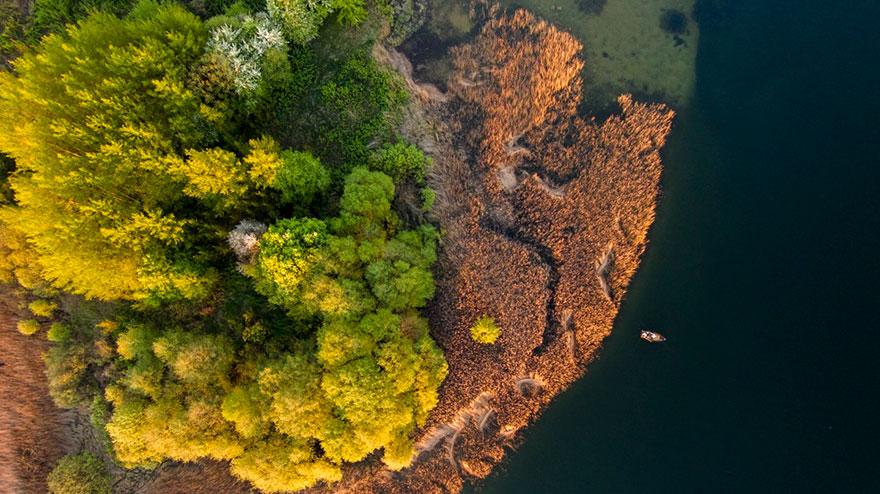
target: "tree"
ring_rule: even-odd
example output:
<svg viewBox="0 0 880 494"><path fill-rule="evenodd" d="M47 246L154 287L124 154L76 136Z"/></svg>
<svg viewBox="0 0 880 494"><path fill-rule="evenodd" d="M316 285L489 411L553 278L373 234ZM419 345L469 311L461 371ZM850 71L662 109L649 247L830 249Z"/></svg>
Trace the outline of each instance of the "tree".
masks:
<svg viewBox="0 0 880 494"><path fill-rule="evenodd" d="M150 465L167 458L188 461L202 456L231 461L233 472L267 491L291 490L339 478L341 463L359 461L376 450L384 450L389 467L404 468L414 454L410 436L437 403L437 389L448 371L444 357L428 333L427 323L416 311L434 294L430 266L435 261L437 234L431 226L398 231L399 220L390 208L395 188L389 176L358 167L346 178L338 216L329 219L295 218L280 220L264 230L255 226L243 230L255 232L256 247L242 246L243 257L254 255L252 269L244 270L253 279L255 289L288 314L288 319L275 322L246 311L242 331L233 333L227 326L205 321L195 324L198 330L131 323L117 333L117 376L106 394L115 407L107 428L120 460L127 466ZM279 160L270 142L252 145L250 169L268 179ZM279 326L300 328L291 333L279 332ZM262 327L255 338L247 328Z"/></svg>
<svg viewBox="0 0 880 494"><path fill-rule="evenodd" d="M262 393L269 398L270 404L268 414L278 431L288 436L305 439L319 437L326 424L334 420L333 410L330 403L323 397L321 390L322 369L316 360L307 355L289 355L272 363L261 372L258 381Z"/></svg>
<svg viewBox="0 0 880 494"><path fill-rule="evenodd" d="M416 230L398 232L391 238L399 220L390 208L394 195L394 184L386 174L356 167L346 179L338 217L325 222L314 219L291 219L278 222L260 239L255 275L257 290L266 295L270 301L286 308L293 314L317 314L358 318L382 305L397 312L422 307L435 293L430 267L436 259L435 250L438 237L433 227L423 226Z"/></svg>
<svg viewBox="0 0 880 494"><path fill-rule="evenodd" d="M169 168L170 173L179 177L180 181L186 184L183 189L184 194L191 197L208 201L217 205L220 210L224 209L243 196L248 191L247 173L235 153L219 148L210 148L202 150L191 149L186 151L186 159L173 160L172 164Z"/></svg>
<svg viewBox="0 0 880 494"><path fill-rule="evenodd" d="M0 208L0 227L6 234L0 242L0 276L33 286L40 279L64 291L104 300L131 300L154 306L166 301L205 299L217 283L219 257L209 255L205 242L223 242L218 222L256 212L273 214L277 204L293 204L303 210L330 185L329 173L311 153L283 150L270 138L253 139L244 147L233 131L235 106L213 96L205 75L206 59L223 40L216 30L205 54L209 34L200 20L177 6L157 4L144 0L124 20L98 12L62 34L48 35L35 50L17 61L14 74L0 74L0 110L11 117L0 123L0 150L15 159L15 170L9 178L15 202ZM267 19L244 17L224 26L260 57L283 46Z"/></svg>
<svg viewBox="0 0 880 494"><path fill-rule="evenodd" d="M409 441L409 434L416 427L423 424L428 412L436 405L436 394L429 398L445 377L447 370L442 354L430 338L424 320L416 316L398 316L385 308L364 317L354 325L337 320L325 324L318 336L318 356L325 369L321 387L342 421L324 433L322 444L327 455L336 461L357 461L378 448L385 448L389 466L397 468L408 465L412 454L412 445Z"/></svg>
<svg viewBox="0 0 880 494"><path fill-rule="evenodd" d="M319 193L327 189L330 183L330 176L328 171L323 167L318 159L308 152L283 151L280 156L283 162L277 173L272 186L281 192L283 200L290 203L307 203Z"/></svg>
<svg viewBox="0 0 880 494"><path fill-rule="evenodd" d="M244 161L248 165L251 178L257 187L270 187L279 191L283 201L290 203L306 204L319 194L327 190L330 184L330 174L318 159L308 152L296 152L282 149L272 138L264 136L260 139L251 140L249 144L251 149Z"/></svg>
<svg viewBox="0 0 880 494"><path fill-rule="evenodd" d="M317 37L319 29L327 18L335 11L339 22L351 26L360 24L367 16L364 0L267 0L266 7L271 16L280 20L285 27L287 35L296 43L305 44Z"/></svg>
<svg viewBox="0 0 880 494"><path fill-rule="evenodd" d="M14 210L6 210L0 205L0 282L5 283L16 282L25 288L33 290L42 287L44 283L42 273L37 264L37 255L29 245L23 232L10 227L4 220L4 213L14 212Z"/></svg>
<svg viewBox="0 0 880 494"><path fill-rule="evenodd" d="M48 489L51 494L110 494L111 490L110 478L102 462L87 452L76 455L67 455L60 459L47 478Z"/></svg>
<svg viewBox="0 0 880 494"><path fill-rule="evenodd" d="M268 231L260 238L256 269L256 289L268 297L270 301L294 311L302 306L301 286L313 277L313 271L317 270L323 255L322 251L328 242L326 225L322 221L308 218L304 219L293 218L281 221L269 227Z"/></svg>
<svg viewBox="0 0 880 494"><path fill-rule="evenodd" d="M333 4L334 8L337 12L337 21L345 25L356 26L365 20L368 14L365 5L365 0L334 0Z"/></svg>
<svg viewBox="0 0 880 494"><path fill-rule="evenodd" d="M340 23L355 23L363 14L363 0L270 0L278 17L247 16L239 6L205 23L177 6L141 1L125 19L98 12L45 38L0 78L0 141L2 178L13 194L0 193L0 277L40 289L44 298L61 291L98 299L95 314L76 314L77 297L63 295L61 310L39 301L31 308L39 317L59 316L46 335L53 343L45 356L50 392L60 406L90 408L99 439L112 444L114 456L123 467L153 467L166 460L189 461L205 458L228 461L234 474L269 492L290 491L340 479L342 466L378 451L391 468L403 468L412 460L412 433L427 420L448 367L418 311L435 293L431 272L439 236L431 225L407 229L394 211L395 180L420 180L428 160L415 148L402 143L372 151L394 139L390 115L406 95L392 77L361 52L332 60L317 60L320 48L286 45L276 24L283 19L287 36L303 44L334 11Z"/></svg>
<svg viewBox="0 0 880 494"><path fill-rule="evenodd" d="M426 170L430 165L431 161L417 146L403 142L399 142L385 146L371 155L369 161L371 169L382 172L392 177L397 184L407 178L414 179L418 185L423 183Z"/></svg>
<svg viewBox="0 0 880 494"><path fill-rule="evenodd" d="M168 164L176 157L176 149L196 147L207 138L197 98L184 86L188 69L202 53L206 34L199 20L179 7L143 2L125 21L98 12L62 34L44 37L38 49L17 59L14 74L0 73L0 111L9 117L0 122L0 149L16 160L17 170L10 180L18 207L4 207L1 218L7 227L23 234L34 253L41 275L55 286L67 291L104 299L140 299L152 292L168 290L184 297L203 295L209 281L203 266L181 262L174 252L185 247L182 236L189 223L169 211L184 186L169 176Z"/></svg>
<svg viewBox="0 0 880 494"><path fill-rule="evenodd" d="M266 6L269 13L272 17L279 19L284 26L287 34L295 43L304 44L317 37L319 28L325 20L333 11L333 0L267 0Z"/></svg>
<svg viewBox="0 0 880 494"><path fill-rule="evenodd" d="M233 424L224 418L223 398L231 389L230 376L236 353L233 342L224 335L187 332L174 327L163 333L151 328L135 325L122 331L117 339L117 350L122 358L116 380L104 393L115 408L106 428L119 460L126 466L149 466L168 458L189 462L206 456L226 461L241 455L244 448Z"/></svg>
<svg viewBox="0 0 880 494"><path fill-rule="evenodd" d="M343 477L339 466L319 457L308 442L274 434L257 443L243 454L231 462L231 469L234 474L242 478L250 480L257 488L266 492L283 492L300 490L311 486L320 481L334 482Z"/></svg>
<svg viewBox="0 0 880 494"><path fill-rule="evenodd" d="M5 0L0 3L0 67L7 68L10 61L17 57L23 47L22 41L25 36L26 23L26 17L19 4L16 2ZM2 162L2 157L0 157L0 162Z"/></svg>
<svg viewBox="0 0 880 494"><path fill-rule="evenodd" d="M175 330L167 332L152 343L153 352L172 372L179 381L191 388L206 388L211 387L228 388L230 371L234 362L234 350L232 342L223 335L207 334L195 334L188 331Z"/></svg>
<svg viewBox="0 0 880 494"><path fill-rule="evenodd" d="M391 128L394 121L393 114L407 102L407 95L398 79L394 75L379 67L373 59L365 55L356 55L346 60L333 78L320 86L320 104L317 109L320 120L317 139L322 148L328 152L333 151L340 163L366 163L371 145L391 138Z"/></svg>
<svg viewBox="0 0 880 494"><path fill-rule="evenodd" d="M114 413L107 425L107 430L113 442L117 457L126 467L151 466L167 458L183 461L193 461L207 457L222 460L230 460L241 455L244 449L232 425L223 418L220 403L212 399L216 394L201 395L197 394L188 396L186 401L173 393L174 387L170 387L158 400L154 401L125 390L113 396Z"/></svg>
<svg viewBox="0 0 880 494"><path fill-rule="evenodd" d="M268 408L267 401L256 383L235 387L224 399L221 408L224 419L233 423L238 434L247 439L265 436L269 431L269 422L266 411Z"/></svg>
<svg viewBox="0 0 880 494"><path fill-rule="evenodd" d="M235 90L241 93L250 93L258 87L262 75L261 71L263 57L271 50L283 50L286 46L278 19L259 12L256 16L245 14L234 17L220 17L221 22L211 30L211 35L207 47L209 54L219 59L230 77Z"/></svg>
<svg viewBox="0 0 880 494"><path fill-rule="evenodd" d="M399 221L390 209L395 189L389 176L357 167L346 179L338 217L324 223L317 220L286 220L271 227L259 243L257 286L275 302L296 313L304 306L307 313L322 315L324 322L317 334L317 362L304 357L290 358L277 370L270 366L261 377L261 390L272 396L271 415L278 430L293 437L310 437L319 440L327 457L334 462L358 461L375 449L388 448L389 463L402 468L411 457L411 445L405 441L411 431L425 420L430 409L436 404L436 389L447 373L445 360L428 335L426 322L413 312L433 296L434 286L429 268L436 258L436 231L429 226L394 233ZM266 380L276 386L268 389Z"/></svg>

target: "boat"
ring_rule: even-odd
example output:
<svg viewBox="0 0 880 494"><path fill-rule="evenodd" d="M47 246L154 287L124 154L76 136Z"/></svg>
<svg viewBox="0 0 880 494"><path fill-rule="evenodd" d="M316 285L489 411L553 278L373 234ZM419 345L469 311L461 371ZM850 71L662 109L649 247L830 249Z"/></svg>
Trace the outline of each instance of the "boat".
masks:
<svg viewBox="0 0 880 494"><path fill-rule="evenodd" d="M647 330L642 330L640 335L641 339L651 343L657 343L666 341L666 337L661 334Z"/></svg>

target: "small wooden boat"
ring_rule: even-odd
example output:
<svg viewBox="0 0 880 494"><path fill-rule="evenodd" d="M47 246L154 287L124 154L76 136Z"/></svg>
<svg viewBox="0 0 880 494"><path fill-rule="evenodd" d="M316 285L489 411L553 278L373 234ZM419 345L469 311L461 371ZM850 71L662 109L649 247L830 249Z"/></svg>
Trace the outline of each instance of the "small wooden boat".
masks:
<svg viewBox="0 0 880 494"><path fill-rule="evenodd" d="M640 335L641 339L651 343L657 343L666 341L666 338L662 334L646 330L642 330Z"/></svg>

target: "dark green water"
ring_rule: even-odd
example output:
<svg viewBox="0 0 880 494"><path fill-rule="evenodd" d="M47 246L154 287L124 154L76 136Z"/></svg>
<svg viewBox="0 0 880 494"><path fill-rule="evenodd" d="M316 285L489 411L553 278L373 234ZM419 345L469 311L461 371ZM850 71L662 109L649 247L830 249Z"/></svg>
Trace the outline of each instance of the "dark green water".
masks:
<svg viewBox="0 0 880 494"><path fill-rule="evenodd" d="M679 117L665 153L663 195L647 255L631 287L611 337L583 380L562 395L525 435L525 443L478 491L492 493L880 492L880 315L880 259L880 2L860 0L723 0L702 3L696 98ZM638 329L655 328L668 336L668 343L652 346L638 341Z"/></svg>

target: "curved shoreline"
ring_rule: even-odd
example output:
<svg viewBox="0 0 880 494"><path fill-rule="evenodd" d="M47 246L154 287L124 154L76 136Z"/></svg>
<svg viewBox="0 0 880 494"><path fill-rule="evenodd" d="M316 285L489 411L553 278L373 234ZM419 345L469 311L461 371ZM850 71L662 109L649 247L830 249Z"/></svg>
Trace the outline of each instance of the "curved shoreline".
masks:
<svg viewBox="0 0 880 494"><path fill-rule="evenodd" d="M437 294L429 310L432 334L445 351L451 370L440 391L440 402L416 440L419 453L414 465L398 473L384 470L374 462L351 466L340 484L315 489L311 492L459 492L467 480L485 478L518 440L518 432L535 420L557 394L583 375L611 328L621 301L645 249L647 232L653 221L661 171L660 152L675 114L664 105L635 103L630 96L619 97L620 112L601 123L578 116L577 109L581 93L579 41L523 10L489 21L473 43L456 48L448 94L411 79L411 68L400 53L378 50L376 58L393 63L419 101L410 109L404 133L434 157L428 184L438 193L433 214L444 232L437 274ZM497 344L487 347L472 342L468 330L474 319L485 314L495 317L503 331ZM555 177L565 177L564 182L547 184Z"/></svg>
<svg viewBox="0 0 880 494"><path fill-rule="evenodd" d="M577 115L581 86L580 42L522 10L511 16L490 20L472 43L456 49L448 94L412 80L410 67L403 55L377 47L376 57L402 72L416 101L408 110L403 133L435 159L428 182L438 195L433 214L445 233L437 273L437 294L428 311L433 336L446 352L451 372L440 390L440 402L415 438L419 454L412 466L400 472L389 472L375 457L346 467L341 483L313 488L306 492L459 492L467 480L485 478L518 440L518 433L541 414L554 397L582 375L610 331L622 297L645 248L647 231L653 221L661 169L660 154L674 114L664 106L635 103L628 95L618 99L622 111L599 124ZM16 333L11 315L4 318L2 347L21 357L26 387L43 390L22 402L55 425L28 422L27 430L14 433L5 424L2 432L16 439L5 444L19 449L35 434L53 435L39 443L47 450L37 455L46 461L30 474L16 470L10 480L40 487L55 460L63 454L83 448L83 438L77 439L76 412L61 411L50 402L39 351L46 345ZM202 462L188 465L168 464L148 474L137 472L116 487L117 492L198 492L223 488L230 492L248 492L252 489L231 478L222 464ZM503 331L497 345L481 346L470 339L469 326L482 314L495 317ZM16 380L4 378L4 389L14 389ZM22 492L43 492L39 487L23 487ZM4 408L0 416L7 423L11 412Z"/></svg>

